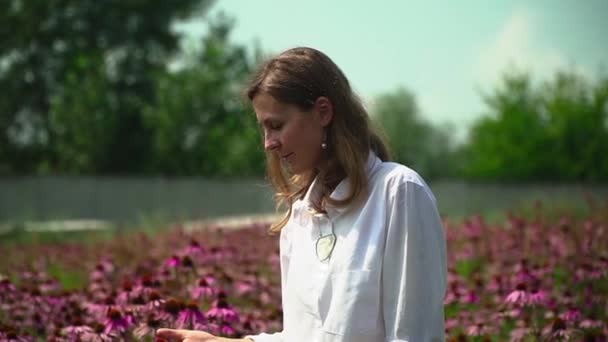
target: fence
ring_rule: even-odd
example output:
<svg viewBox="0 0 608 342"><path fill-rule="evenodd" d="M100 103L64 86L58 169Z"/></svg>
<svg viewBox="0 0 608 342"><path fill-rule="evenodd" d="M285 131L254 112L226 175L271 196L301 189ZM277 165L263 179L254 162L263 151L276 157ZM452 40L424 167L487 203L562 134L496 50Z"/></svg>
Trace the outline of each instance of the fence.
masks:
<svg viewBox="0 0 608 342"><path fill-rule="evenodd" d="M205 219L221 216L232 216L269 213L274 211L271 188L261 179L244 179L219 181L195 178L177 179L153 178L46 177L0 178L0 222L26 220L32 221L90 219L109 221L131 222L146 217L156 217L173 220L178 219L188 220ZM477 213L497 212L529 204L538 199L551 204L559 203L584 207L586 194L605 201L608 197L608 186L554 185L504 185L470 184L459 182L436 182L429 184L436 195L441 213L453 217L461 217Z"/></svg>

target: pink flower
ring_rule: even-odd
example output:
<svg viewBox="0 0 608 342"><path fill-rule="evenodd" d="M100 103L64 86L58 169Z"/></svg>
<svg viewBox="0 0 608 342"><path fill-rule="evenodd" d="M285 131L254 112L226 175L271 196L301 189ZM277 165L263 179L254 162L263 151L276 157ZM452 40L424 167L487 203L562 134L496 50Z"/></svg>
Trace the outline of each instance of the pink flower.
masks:
<svg viewBox="0 0 608 342"><path fill-rule="evenodd" d="M532 289L528 297L528 302L533 305L544 305L547 301L547 293L541 289Z"/></svg>
<svg viewBox="0 0 608 342"><path fill-rule="evenodd" d="M525 286L523 283L519 283L516 287L516 290L513 291L506 297L505 301L512 304L519 305L523 305L527 304L528 300L528 295L526 291L525 290Z"/></svg>
<svg viewBox="0 0 608 342"><path fill-rule="evenodd" d="M114 341L117 337L116 335L107 333L105 331L105 326L97 323L92 327L92 331L88 331L83 333L80 337L82 342L107 342Z"/></svg>
<svg viewBox="0 0 608 342"><path fill-rule="evenodd" d="M225 322L222 322L220 325L219 329L219 333L224 336L233 336L236 332L230 325Z"/></svg>
<svg viewBox="0 0 608 342"><path fill-rule="evenodd" d="M567 328L566 322L559 318L555 318L552 322L543 329L542 334L545 338L549 338L551 340L570 340L571 337L573 337L573 331Z"/></svg>
<svg viewBox="0 0 608 342"><path fill-rule="evenodd" d="M0 294L3 294L7 292L11 292L16 290L16 288L11 282L8 278L4 278L0 279Z"/></svg>
<svg viewBox="0 0 608 342"><path fill-rule="evenodd" d="M193 302L189 302L191 303L186 304L183 310L181 310L175 324L180 329L185 329L204 330L206 321L204 315L200 311L197 304Z"/></svg>
<svg viewBox="0 0 608 342"><path fill-rule="evenodd" d="M181 265L181 260L177 255L173 255L173 256L166 260L164 264L166 264L164 265L171 268L175 268Z"/></svg>
<svg viewBox="0 0 608 342"><path fill-rule="evenodd" d="M530 328L524 327L518 327L513 329L510 333L510 340L514 342L517 341L524 341L525 337L530 333Z"/></svg>
<svg viewBox="0 0 608 342"><path fill-rule="evenodd" d="M236 291L238 295L243 295L254 292L255 288L251 282L247 281L241 281L236 284Z"/></svg>
<svg viewBox="0 0 608 342"><path fill-rule="evenodd" d="M468 238L475 239L479 238L483 234L485 225L483 218L479 215L475 215L468 220L463 224L464 233Z"/></svg>
<svg viewBox="0 0 608 342"><path fill-rule="evenodd" d="M471 304L476 303L479 301L479 297L475 291L474 290L470 290L467 294L465 298L465 303Z"/></svg>
<svg viewBox="0 0 608 342"><path fill-rule="evenodd" d="M159 318L164 321L172 321L178 318L179 315L184 306L183 303L173 298L168 298L163 305L162 311L159 315Z"/></svg>
<svg viewBox="0 0 608 342"><path fill-rule="evenodd" d="M226 294L220 293L218 300L214 303L214 307L210 309L210 310L206 312L206 316L211 319L217 320L223 322L234 322L238 321L238 314L235 310L230 307L224 298Z"/></svg>
<svg viewBox="0 0 608 342"><path fill-rule="evenodd" d="M85 334L86 333L92 333L93 331L94 330L90 327L77 322L77 324L70 326L65 327L61 329L61 334L63 335L67 335L68 339L73 340L80 340L81 335Z"/></svg>
<svg viewBox="0 0 608 342"><path fill-rule="evenodd" d="M103 303L89 303L84 305L90 313L95 316L99 319L103 319L116 304L114 298L111 296L107 296L103 301Z"/></svg>
<svg viewBox="0 0 608 342"><path fill-rule="evenodd" d="M578 321L582 318L581 313L577 308L573 308L571 307L559 317L566 322L571 322Z"/></svg>
<svg viewBox="0 0 608 342"><path fill-rule="evenodd" d="M138 327L134 329L133 334L136 337L141 340L146 336L154 337L156 331L160 326L160 321L156 315L152 314L148 314L145 319L142 323L140 323Z"/></svg>
<svg viewBox="0 0 608 342"><path fill-rule="evenodd" d="M482 323L478 323L471 326L467 328L467 334L471 336L484 336L496 333L495 329L494 329L490 326L486 325Z"/></svg>
<svg viewBox="0 0 608 342"><path fill-rule="evenodd" d="M503 290L503 281L500 275L495 275L489 283L487 287L487 289L493 292L495 292L499 294L502 294Z"/></svg>
<svg viewBox="0 0 608 342"><path fill-rule="evenodd" d="M133 283L127 280L128 281L124 281L121 287L121 290L117 296L116 301L122 305L126 304L130 301L131 297L135 297L134 288L134 287Z"/></svg>
<svg viewBox="0 0 608 342"><path fill-rule="evenodd" d="M588 329L592 329L601 328L603 324L601 321L597 320L583 319L579 325L581 328Z"/></svg>
<svg viewBox="0 0 608 342"><path fill-rule="evenodd" d="M191 240L188 246L184 251L185 254L190 255L197 255L205 253L204 249L195 239L191 239Z"/></svg>
<svg viewBox="0 0 608 342"><path fill-rule="evenodd" d="M157 309L163 306L165 302L165 301L161 296L159 292L155 290L151 290L149 293L148 298L148 303L147 303L145 308L150 311Z"/></svg>
<svg viewBox="0 0 608 342"><path fill-rule="evenodd" d="M217 291L215 288L211 287L206 278L205 277L201 277L198 282L197 286L191 291L191 295L193 299L207 298L212 297L216 295Z"/></svg>
<svg viewBox="0 0 608 342"><path fill-rule="evenodd" d="M446 319L445 324L445 329L449 331L450 330L460 326L460 323L458 319L452 318L448 318L450 319Z"/></svg>
<svg viewBox="0 0 608 342"><path fill-rule="evenodd" d="M110 309L107 315L107 318L104 323L105 323L104 333L109 334L113 334L117 333L119 335L125 332L129 329L133 322L131 320L124 317L119 310L115 309Z"/></svg>

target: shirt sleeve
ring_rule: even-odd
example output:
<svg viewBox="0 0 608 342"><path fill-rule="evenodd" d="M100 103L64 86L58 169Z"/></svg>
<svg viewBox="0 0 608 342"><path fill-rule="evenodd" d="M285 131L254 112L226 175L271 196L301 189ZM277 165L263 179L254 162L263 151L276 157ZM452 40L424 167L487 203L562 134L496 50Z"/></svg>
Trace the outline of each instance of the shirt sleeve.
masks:
<svg viewBox="0 0 608 342"><path fill-rule="evenodd" d="M397 184L395 190L390 195L387 216L387 231L385 252L383 258L382 285L382 302L386 341L394 342L445 341L443 302L446 288L447 266L445 236L442 223L432 194L426 186L410 181Z"/></svg>
<svg viewBox="0 0 608 342"><path fill-rule="evenodd" d="M257 335L247 336L243 337L253 340L255 342L282 342L283 340L282 336L282 332L278 332L272 334L262 333Z"/></svg>
<svg viewBox="0 0 608 342"><path fill-rule="evenodd" d="M287 282L287 277L289 268L291 252L291 243L288 230L289 222L280 232L279 246L280 250L280 263L281 275L282 297L286 298L284 293ZM271 334L265 333L261 333L257 335L248 335L243 338L248 338L256 342L283 342L283 332L277 332Z"/></svg>

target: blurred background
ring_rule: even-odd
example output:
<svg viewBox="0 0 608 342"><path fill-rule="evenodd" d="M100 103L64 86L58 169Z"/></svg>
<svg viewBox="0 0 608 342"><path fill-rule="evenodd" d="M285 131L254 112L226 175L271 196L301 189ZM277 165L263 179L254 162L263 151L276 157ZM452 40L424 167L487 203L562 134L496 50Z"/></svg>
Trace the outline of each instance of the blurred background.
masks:
<svg viewBox="0 0 608 342"><path fill-rule="evenodd" d="M272 192L264 180L264 155L254 113L239 92L250 73L264 57L301 45L322 49L342 68L368 109L375 124L386 134L396 160L417 170L429 183L436 195L442 215L456 219L476 214L491 215L538 206L584 210L589 202L608 199L608 46L607 1L494 1L465 1L452 8L441 2L403 1L365 2L312 0L304 2L272 1L138 0L73 1L65 0L5 0L0 3L0 221L0 231L14 228L47 229L50 225L77 229L115 223L190 221L247 215L264 215L273 212Z"/></svg>

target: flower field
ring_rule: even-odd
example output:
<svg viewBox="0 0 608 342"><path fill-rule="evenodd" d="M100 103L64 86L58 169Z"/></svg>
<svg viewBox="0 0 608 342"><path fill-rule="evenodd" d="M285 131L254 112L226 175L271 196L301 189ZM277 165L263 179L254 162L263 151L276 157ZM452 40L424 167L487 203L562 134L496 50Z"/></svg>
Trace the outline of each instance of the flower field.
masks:
<svg viewBox="0 0 608 342"><path fill-rule="evenodd" d="M267 225L253 224L237 229L224 229L212 226L198 231L186 231L178 226L156 233L130 232L103 239L29 244L0 244L0 341L78 341L153 340L155 330L161 326L206 330L219 335L236 337L251 333L281 330L281 303L277 237L267 235ZM457 223L445 220L449 257L448 289L445 300L447 339L457 341L606 341L608 337L608 218L606 208L596 208L585 217L545 215L540 206L526 218L512 215L499 224L487 224L481 215Z"/></svg>

